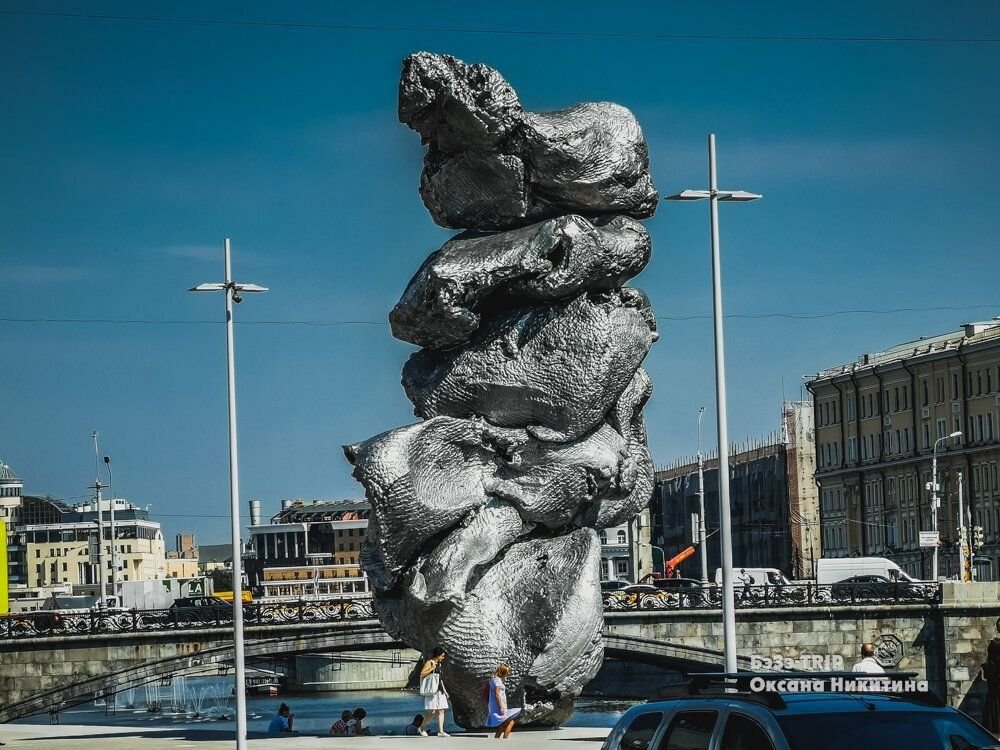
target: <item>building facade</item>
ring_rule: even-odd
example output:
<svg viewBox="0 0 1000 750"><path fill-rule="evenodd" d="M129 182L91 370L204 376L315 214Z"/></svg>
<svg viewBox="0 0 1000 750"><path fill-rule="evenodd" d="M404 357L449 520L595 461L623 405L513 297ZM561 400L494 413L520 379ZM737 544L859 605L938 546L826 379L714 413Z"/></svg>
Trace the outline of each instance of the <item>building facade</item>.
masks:
<svg viewBox="0 0 1000 750"><path fill-rule="evenodd" d="M816 479L820 487L821 529L824 557L874 555L892 558L913 577L930 578L932 550L919 547L919 532L934 530L930 488L933 456L937 445L940 506L937 525L940 533L939 576L958 576L959 484L968 525L983 527L985 545L976 553L975 574L978 580L998 580L1000 542L1000 319L966 325L956 331L901 344L879 353L862 355L858 361L824 370L807 384L815 405L817 457ZM961 431L961 439L947 437Z"/></svg>
<svg viewBox="0 0 1000 750"><path fill-rule="evenodd" d="M282 504L282 509L265 524L261 523L250 527L250 535L244 560L248 584L263 598L326 598L344 595L367 595L369 591L367 580L361 568L360 555L368 524L370 506L366 501L352 500L306 502L286 500Z"/></svg>
<svg viewBox="0 0 1000 750"><path fill-rule="evenodd" d="M93 550L96 545L98 512L97 501L71 506L51 497L23 496L19 531L23 539L28 588L65 584L75 588L98 585L99 569ZM109 520L112 502L115 509L115 542L120 581L136 581L157 580L165 577L165 559L164 542L159 523L150 520L147 511L123 499L102 499L105 582L110 582L112 573L111 532Z"/></svg>
<svg viewBox="0 0 1000 750"><path fill-rule="evenodd" d="M599 536L601 544L601 581L620 580L637 583L646 575L656 571L653 561L653 549L651 545L650 514L649 508L645 508L637 517L628 523L599 530Z"/></svg>
<svg viewBox="0 0 1000 750"><path fill-rule="evenodd" d="M815 464L811 406L810 402L784 402L782 410L782 429L768 438L733 447L730 452L730 507L733 541L733 561L736 566L777 568L794 579L810 578L820 552L818 534L818 499L812 476ZM697 459L678 461L673 467L657 472L651 509L653 542L661 547L668 559L696 542L699 510L699 481ZM717 534L719 527L719 480L717 455L710 453L704 458L703 467L707 536L707 566L710 581L721 564L721 550ZM700 578L702 549L698 550L681 565L681 576Z"/></svg>

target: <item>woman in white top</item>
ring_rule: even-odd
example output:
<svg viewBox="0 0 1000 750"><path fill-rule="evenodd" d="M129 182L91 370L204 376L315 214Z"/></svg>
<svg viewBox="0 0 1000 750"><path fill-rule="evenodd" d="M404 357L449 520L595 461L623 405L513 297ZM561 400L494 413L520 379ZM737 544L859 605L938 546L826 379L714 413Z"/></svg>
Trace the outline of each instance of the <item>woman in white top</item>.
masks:
<svg viewBox="0 0 1000 750"><path fill-rule="evenodd" d="M424 705L426 712L423 724L418 730L420 735L427 736L428 734L424 727L428 726L436 712L438 719L438 729L437 736L446 737L451 736L444 730L445 712L449 708L448 697L441 675L440 669L446 655L445 651L440 647L435 647L432 652L431 658L425 662L420 672L421 684L421 692L424 696Z"/></svg>

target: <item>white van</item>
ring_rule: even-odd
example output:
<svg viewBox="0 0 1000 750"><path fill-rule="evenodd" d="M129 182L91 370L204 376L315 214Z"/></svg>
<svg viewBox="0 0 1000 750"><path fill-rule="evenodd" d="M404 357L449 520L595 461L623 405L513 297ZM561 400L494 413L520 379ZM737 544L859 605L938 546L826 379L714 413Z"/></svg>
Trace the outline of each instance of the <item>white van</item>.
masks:
<svg viewBox="0 0 1000 750"><path fill-rule="evenodd" d="M877 557L846 557L844 558L823 558L816 560L816 579L818 584L830 584L840 582L857 576L876 575L884 577L890 580L913 581L897 564L885 558Z"/></svg>
<svg viewBox="0 0 1000 750"><path fill-rule="evenodd" d="M739 588L746 584L745 578L749 578L749 585L761 585L777 583L788 584L788 580L780 570L775 568L740 567L733 566L733 586ZM717 568L715 574L715 584L722 585L722 568Z"/></svg>

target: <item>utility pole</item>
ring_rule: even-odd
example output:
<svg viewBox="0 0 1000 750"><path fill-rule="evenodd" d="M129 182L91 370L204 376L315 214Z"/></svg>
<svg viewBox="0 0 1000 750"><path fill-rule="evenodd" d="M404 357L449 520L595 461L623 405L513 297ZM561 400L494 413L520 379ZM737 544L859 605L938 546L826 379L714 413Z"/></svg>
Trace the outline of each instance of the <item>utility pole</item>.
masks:
<svg viewBox="0 0 1000 750"><path fill-rule="evenodd" d="M949 439L957 438L962 436L961 431L955 431L949 435L938 438L934 443L932 455L932 530L939 534L938 525L938 512L940 504L939 493L939 486L937 476L937 452L939 444L945 442ZM933 548L932 569L932 580L937 583L939 574L938 562L939 558L940 539L938 538L937 542Z"/></svg>
<svg viewBox="0 0 1000 750"><path fill-rule="evenodd" d="M958 479L958 512L959 562L959 581L964 582L967 580L966 575L966 543L967 541L966 528L964 520L963 495L963 479L962 470L957 471Z"/></svg>
<svg viewBox="0 0 1000 750"><path fill-rule="evenodd" d="M96 577L96 582L99 588L98 595L99 606L103 608L107 605L106 591L107 571L106 573L102 504L102 485L99 479L98 466L99 468L98 431L94 430L92 434L95 453L95 484L92 488L95 490L98 533L98 573Z"/></svg>
<svg viewBox="0 0 1000 750"><path fill-rule="evenodd" d="M701 447L701 423L705 409L703 405L699 408L698 423L698 485L699 507L699 542L701 565L701 577L703 585L708 583L708 572L707 549L706 541L707 537L705 510L703 457Z"/></svg>

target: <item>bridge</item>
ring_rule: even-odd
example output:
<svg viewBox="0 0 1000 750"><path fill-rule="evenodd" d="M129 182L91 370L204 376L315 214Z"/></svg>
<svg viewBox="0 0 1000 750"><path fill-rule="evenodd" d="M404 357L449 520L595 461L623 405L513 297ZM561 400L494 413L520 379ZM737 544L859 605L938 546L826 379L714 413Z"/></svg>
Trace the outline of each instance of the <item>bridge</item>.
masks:
<svg viewBox="0 0 1000 750"><path fill-rule="evenodd" d="M813 585L774 587L740 592L737 637L741 668L750 668L750 654L805 668L804 656L841 656L849 665L856 659L860 642L875 641L885 665L917 672L954 705L974 712L981 697L971 688L1000 614L1000 590L996 584L942 584L915 590L911 588L876 592ZM50 612L2 618L0 625L0 723L85 702L98 695L124 691L176 674L198 675L219 674L230 670L233 658L231 625L221 611L185 618L178 610L68 613L55 622ZM612 659L652 664L683 672L717 669L722 663L722 632L717 591L690 591L605 597L605 654ZM380 628L370 600L260 604L246 607L246 654L249 662L314 653L403 648Z"/></svg>

